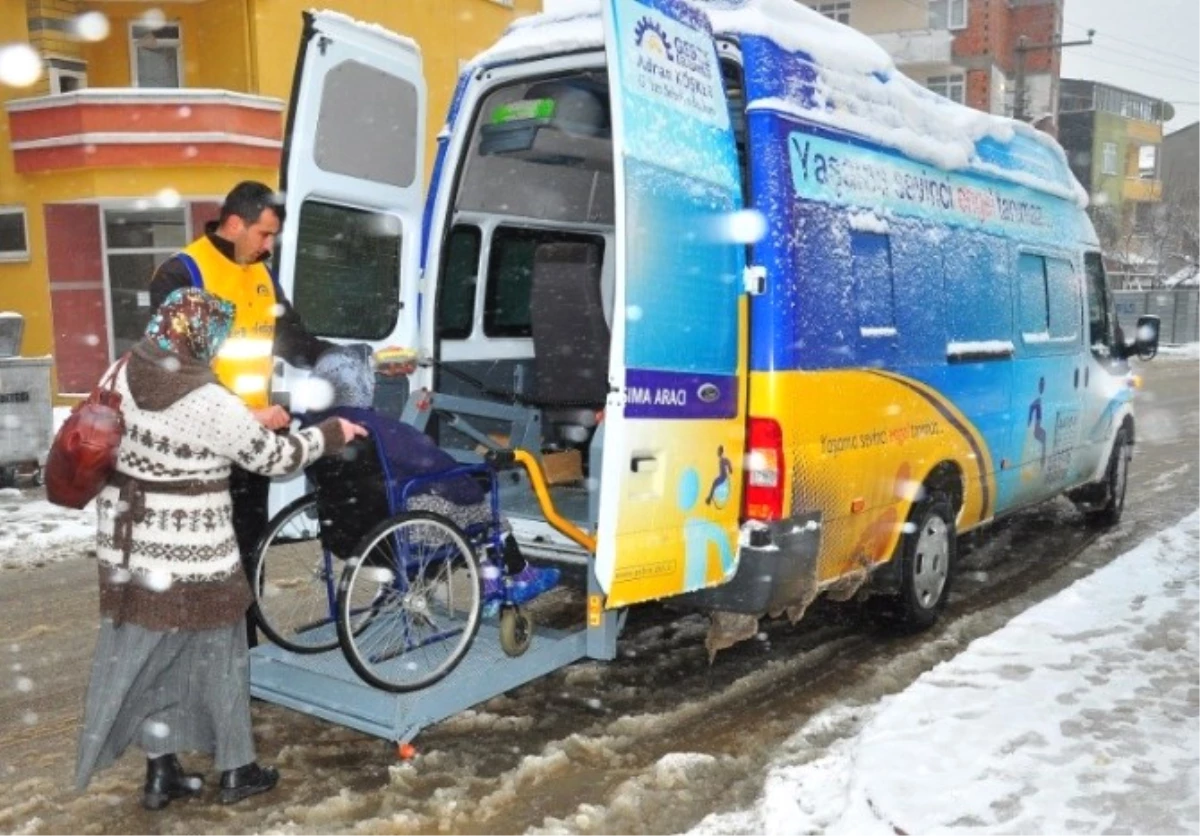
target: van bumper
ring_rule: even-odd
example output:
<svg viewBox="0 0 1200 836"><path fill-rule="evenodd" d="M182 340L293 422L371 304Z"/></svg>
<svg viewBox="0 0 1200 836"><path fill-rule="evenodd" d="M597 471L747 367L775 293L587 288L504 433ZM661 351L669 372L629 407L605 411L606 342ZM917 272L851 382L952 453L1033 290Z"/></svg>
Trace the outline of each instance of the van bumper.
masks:
<svg viewBox="0 0 1200 836"><path fill-rule="evenodd" d="M795 516L783 521L760 524L750 530L744 529L735 574L723 584L672 598L671 603L700 609L757 615L781 610L790 605L811 600L816 584L817 559L820 547L821 521L820 511Z"/></svg>

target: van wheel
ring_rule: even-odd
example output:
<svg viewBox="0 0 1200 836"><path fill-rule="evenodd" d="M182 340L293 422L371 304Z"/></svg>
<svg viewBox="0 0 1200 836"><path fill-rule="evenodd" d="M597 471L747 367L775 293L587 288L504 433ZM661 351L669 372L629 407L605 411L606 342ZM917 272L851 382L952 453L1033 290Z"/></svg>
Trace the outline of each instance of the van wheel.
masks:
<svg viewBox="0 0 1200 836"><path fill-rule="evenodd" d="M1097 527L1113 527L1120 521L1125 503L1129 462L1132 455L1132 446L1130 442L1128 429L1123 426L1118 432L1106 471L1104 483L1106 498L1103 505L1086 513L1085 517L1088 524Z"/></svg>
<svg viewBox="0 0 1200 836"><path fill-rule="evenodd" d="M918 630L930 627L936 622L948 599L956 556L957 544L954 516L950 500L945 494L933 493L913 506L895 559L899 561L900 590L897 596L889 601L891 615L905 627Z"/></svg>

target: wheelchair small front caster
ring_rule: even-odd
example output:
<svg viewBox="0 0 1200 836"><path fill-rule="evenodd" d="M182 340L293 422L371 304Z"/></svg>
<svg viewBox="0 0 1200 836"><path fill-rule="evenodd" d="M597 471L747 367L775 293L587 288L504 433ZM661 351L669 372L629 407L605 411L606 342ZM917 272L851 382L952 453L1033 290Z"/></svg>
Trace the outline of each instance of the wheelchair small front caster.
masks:
<svg viewBox="0 0 1200 836"><path fill-rule="evenodd" d="M532 641L533 635L532 623L527 615L516 605L507 605L502 608L500 616L500 646L509 657L519 657L527 651Z"/></svg>

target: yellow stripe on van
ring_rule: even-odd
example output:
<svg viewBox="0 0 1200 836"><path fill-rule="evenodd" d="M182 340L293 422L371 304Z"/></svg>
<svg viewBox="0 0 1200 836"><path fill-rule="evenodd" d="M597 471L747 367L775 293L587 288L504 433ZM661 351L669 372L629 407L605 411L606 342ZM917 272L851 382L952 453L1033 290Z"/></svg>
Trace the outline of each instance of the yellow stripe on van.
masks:
<svg viewBox="0 0 1200 836"><path fill-rule="evenodd" d="M962 473L963 503L958 519L960 530L971 527L993 515L996 489L990 453L982 435L961 412L935 390L915 380L885 371L857 370L754 372L750 377L750 414L780 422L784 440L785 469L789 475L784 500L785 516L819 511L822 519L821 550L817 581L822 584L891 558L923 481L941 462L953 462Z"/></svg>

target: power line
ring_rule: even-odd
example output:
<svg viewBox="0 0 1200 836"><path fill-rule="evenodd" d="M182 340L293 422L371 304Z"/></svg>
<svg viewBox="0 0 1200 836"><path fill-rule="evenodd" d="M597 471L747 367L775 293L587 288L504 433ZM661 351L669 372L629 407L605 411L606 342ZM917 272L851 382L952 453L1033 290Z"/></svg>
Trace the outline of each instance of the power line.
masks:
<svg viewBox="0 0 1200 836"><path fill-rule="evenodd" d="M1097 31L1097 34L1101 34L1107 37L1147 51L1153 54L1156 58L1160 56L1168 56L1179 60L1187 64L1191 67L1197 66L1196 56L1185 56L1163 50L1159 48L1128 39L1119 36ZM1063 21L1068 25L1085 30L1093 27L1086 27L1072 21Z"/></svg>

